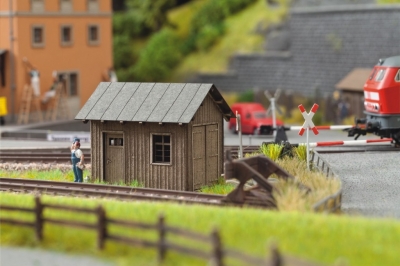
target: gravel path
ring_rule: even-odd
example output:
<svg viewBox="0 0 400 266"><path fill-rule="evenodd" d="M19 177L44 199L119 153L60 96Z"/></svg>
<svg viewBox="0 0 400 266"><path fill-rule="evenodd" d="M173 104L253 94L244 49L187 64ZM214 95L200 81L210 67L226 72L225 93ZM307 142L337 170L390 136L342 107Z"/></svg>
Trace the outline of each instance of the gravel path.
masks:
<svg viewBox="0 0 400 266"><path fill-rule="evenodd" d="M45 250L37 249L32 249L17 247L5 247L1 246L0 249L0 265L9 266L72 266L112 266L116 264L98 259L86 256L68 255L70 254L53 252Z"/></svg>
<svg viewBox="0 0 400 266"><path fill-rule="evenodd" d="M339 177L342 181L343 190L342 205L342 209L345 213L375 217L391 217L400 219L400 152L363 152L361 153L320 154L331 166L333 170Z"/></svg>

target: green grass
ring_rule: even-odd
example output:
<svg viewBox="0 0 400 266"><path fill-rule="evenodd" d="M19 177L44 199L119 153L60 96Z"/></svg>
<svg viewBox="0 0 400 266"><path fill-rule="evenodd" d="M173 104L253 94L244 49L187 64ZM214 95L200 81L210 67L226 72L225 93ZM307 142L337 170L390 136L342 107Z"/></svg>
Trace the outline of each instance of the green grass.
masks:
<svg viewBox="0 0 400 266"><path fill-rule="evenodd" d="M259 0L254 4L225 20L226 32L218 42L211 47L211 49L205 52L200 51L189 54L177 68L171 78L171 80L180 80L187 76L198 72L217 73L226 72L230 57L236 53L247 54L245 53L263 52L262 46L265 39L263 35L255 34L255 28L259 23L265 27L269 24L280 21L286 14L288 8L285 0L281 1L284 4L278 9L271 9L267 8L265 0ZM182 33L188 31L183 26Z"/></svg>
<svg viewBox="0 0 400 266"><path fill-rule="evenodd" d="M274 239L283 253L319 263L332 264L338 259L346 262L350 265L400 265L400 256L398 252L398 241L400 237L400 224L398 220L325 215L297 212L279 212L245 208L221 208L208 206L139 202L123 202L107 200L91 200L87 199L43 196L43 202L69 204L74 206L93 207L99 204L103 205L110 216L114 218L154 223L161 212L165 215L167 224L207 234L215 227L221 229L222 241L227 247L242 250L247 253L265 258L268 240ZM0 245L5 246L18 246L39 247L51 250L90 255L114 261L121 265L156 265L156 252L149 249L136 248L110 242L106 243L106 248L102 253L96 249L96 234L90 231L50 225L46 225L44 229L44 240L41 244L35 241L33 230L1 224ZM205 261L168 251L164 265L206 265ZM12 204L22 207L33 206L33 196L1 193L0 198L0 204ZM76 219L89 222L96 222L93 217L82 214L77 215L64 211L45 211L45 217L56 217L65 220ZM145 233L141 230L125 230L113 227L112 232L128 236L139 236L154 241L157 237L155 233ZM28 215L12 215L8 211L0 210L1 217L24 218ZM195 243L178 238L168 238L192 247Z"/></svg>
<svg viewBox="0 0 400 266"><path fill-rule="evenodd" d="M34 170L28 170L10 171L2 169L0 169L0 177L11 178L22 178L29 179L44 180L53 181L68 182L72 182L74 179L74 175L71 168L67 171L62 171L58 169L46 171ZM84 170L83 172L83 176L90 176L90 171L88 170Z"/></svg>

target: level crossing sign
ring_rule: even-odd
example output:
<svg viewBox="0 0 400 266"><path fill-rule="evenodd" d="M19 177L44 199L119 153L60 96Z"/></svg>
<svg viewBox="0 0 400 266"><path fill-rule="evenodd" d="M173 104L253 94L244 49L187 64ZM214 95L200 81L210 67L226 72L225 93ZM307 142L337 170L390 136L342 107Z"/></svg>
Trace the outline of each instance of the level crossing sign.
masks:
<svg viewBox="0 0 400 266"><path fill-rule="evenodd" d="M305 121L302 126L302 127L299 132L299 135L302 136L307 129L310 128L312 128L311 129L315 135L318 135L319 133L318 129L315 126L312 120L312 118L318 109L319 105L318 104L314 104L312 107L310 112L308 113L307 114L306 110L302 104L301 103L298 107L301 112L303 117L305 120Z"/></svg>
<svg viewBox="0 0 400 266"><path fill-rule="evenodd" d="M314 103L309 113L305 112L307 111L301 103L298 107L301 112L303 117L305 120L299 132L299 135L302 136L306 130L306 137L307 135L306 142L306 148L307 164L307 168L310 169L309 158L309 131L310 127L311 129L315 135L318 135L319 133L312 120L312 118L318 109L319 105Z"/></svg>

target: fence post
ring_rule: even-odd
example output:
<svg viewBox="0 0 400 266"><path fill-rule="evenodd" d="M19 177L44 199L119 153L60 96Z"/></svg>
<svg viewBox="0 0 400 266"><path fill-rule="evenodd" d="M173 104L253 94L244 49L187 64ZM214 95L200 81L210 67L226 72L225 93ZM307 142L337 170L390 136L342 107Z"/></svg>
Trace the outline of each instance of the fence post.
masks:
<svg viewBox="0 0 400 266"><path fill-rule="evenodd" d="M160 214L158 220L158 231L159 235L158 252L158 262L160 265L163 260L164 260L166 251L165 238L166 231L165 226L165 218L163 214Z"/></svg>
<svg viewBox="0 0 400 266"><path fill-rule="evenodd" d="M98 224L97 222L98 230L98 240L97 245L98 243L98 247L101 251L104 247L104 244L107 236L107 232L106 215L105 210L101 207L103 206L98 206L97 211Z"/></svg>
<svg viewBox="0 0 400 266"><path fill-rule="evenodd" d="M42 205L40 196L35 196L35 210L34 208L35 214L35 231L37 240L41 241L43 238L43 205Z"/></svg>
<svg viewBox="0 0 400 266"><path fill-rule="evenodd" d="M279 266L283 265L282 260L282 258L280 254L278 249L274 243L272 243L270 247L271 255L270 263L267 263L267 265L275 266Z"/></svg>
<svg viewBox="0 0 400 266"><path fill-rule="evenodd" d="M214 229L211 234L211 239L213 248L212 251L211 265L214 266L223 266L223 255L221 239L219 233L217 229Z"/></svg>

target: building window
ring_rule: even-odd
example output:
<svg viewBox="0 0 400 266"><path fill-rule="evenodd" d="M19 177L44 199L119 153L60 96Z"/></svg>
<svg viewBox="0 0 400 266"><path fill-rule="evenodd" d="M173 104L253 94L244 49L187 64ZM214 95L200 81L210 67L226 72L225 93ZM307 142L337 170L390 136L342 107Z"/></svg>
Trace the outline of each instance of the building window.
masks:
<svg viewBox="0 0 400 266"><path fill-rule="evenodd" d="M72 45L72 27L70 26L61 26L61 45L63 46L67 46Z"/></svg>
<svg viewBox="0 0 400 266"><path fill-rule="evenodd" d="M395 81L398 82L400 82L400 69L399 69L395 77Z"/></svg>
<svg viewBox="0 0 400 266"><path fill-rule="evenodd" d="M78 90L79 92L78 85L78 73L76 72L58 72L58 80L63 83L65 90L66 94L69 96L78 96Z"/></svg>
<svg viewBox="0 0 400 266"><path fill-rule="evenodd" d="M109 141L109 146L123 146L123 138L110 138Z"/></svg>
<svg viewBox="0 0 400 266"><path fill-rule="evenodd" d="M42 26L34 25L36 26L32 26L32 46L35 47L43 47L44 45L44 27Z"/></svg>
<svg viewBox="0 0 400 266"><path fill-rule="evenodd" d="M376 77L376 81L381 81L384 77L386 70L384 69L380 69L377 74Z"/></svg>
<svg viewBox="0 0 400 266"><path fill-rule="evenodd" d="M60 11L63 12L71 12L73 11L72 0L60 0Z"/></svg>
<svg viewBox="0 0 400 266"><path fill-rule="evenodd" d="M44 0L31 0L31 11L34 12L44 12Z"/></svg>
<svg viewBox="0 0 400 266"><path fill-rule="evenodd" d="M167 134L159 135L153 134L152 137L152 163L169 164L170 164L171 160L171 135Z"/></svg>
<svg viewBox="0 0 400 266"><path fill-rule="evenodd" d="M99 9L98 0L87 0L87 10L90 12L98 12Z"/></svg>
<svg viewBox="0 0 400 266"><path fill-rule="evenodd" d="M89 25L88 28L88 39L89 45L98 45L99 43L99 26L97 25Z"/></svg>

